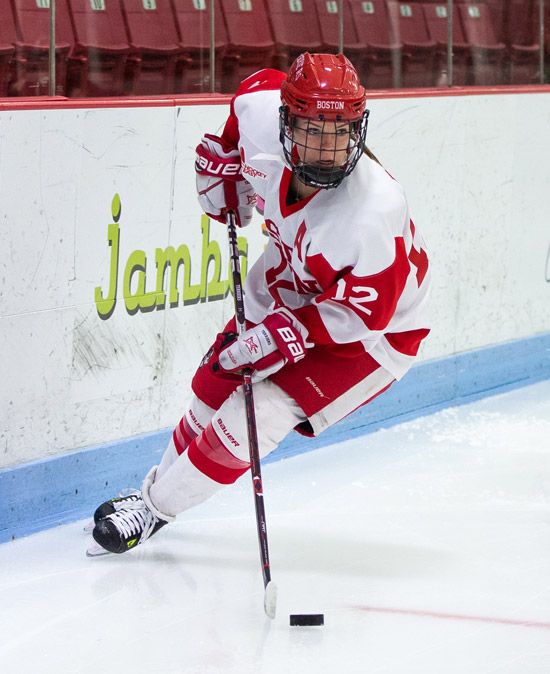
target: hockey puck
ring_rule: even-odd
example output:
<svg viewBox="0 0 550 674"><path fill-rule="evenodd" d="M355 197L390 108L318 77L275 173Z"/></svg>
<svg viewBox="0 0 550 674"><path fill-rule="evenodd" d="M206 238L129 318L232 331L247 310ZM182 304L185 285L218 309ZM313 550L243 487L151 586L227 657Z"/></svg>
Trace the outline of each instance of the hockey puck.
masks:
<svg viewBox="0 0 550 674"><path fill-rule="evenodd" d="M290 626L320 626L324 625L324 614L290 614Z"/></svg>

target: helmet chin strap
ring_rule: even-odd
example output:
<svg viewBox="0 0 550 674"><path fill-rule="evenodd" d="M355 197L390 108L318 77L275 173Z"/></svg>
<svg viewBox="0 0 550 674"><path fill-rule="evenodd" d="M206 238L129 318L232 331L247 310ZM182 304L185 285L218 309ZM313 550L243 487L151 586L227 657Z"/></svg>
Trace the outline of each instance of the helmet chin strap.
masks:
<svg viewBox="0 0 550 674"><path fill-rule="evenodd" d="M346 165L327 168L301 163L293 167L293 171L299 180L309 186L324 189L329 189L337 187L347 175L346 170Z"/></svg>

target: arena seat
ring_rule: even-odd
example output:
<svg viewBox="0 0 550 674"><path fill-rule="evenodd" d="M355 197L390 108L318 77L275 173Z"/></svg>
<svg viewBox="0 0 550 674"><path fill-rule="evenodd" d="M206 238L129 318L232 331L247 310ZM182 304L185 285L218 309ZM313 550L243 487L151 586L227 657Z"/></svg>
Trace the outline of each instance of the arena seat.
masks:
<svg viewBox="0 0 550 674"><path fill-rule="evenodd" d="M307 51L313 53L322 51L322 39L314 0L269 0L269 17L276 48L276 64L279 69L286 71L295 58L302 52Z"/></svg>
<svg viewBox="0 0 550 674"><path fill-rule="evenodd" d="M0 97L4 97L8 95L9 86L13 75L15 60L15 45L17 38L15 24L13 17L11 4L10 0L0 0L0 14L2 17L0 24Z"/></svg>
<svg viewBox="0 0 550 674"><path fill-rule="evenodd" d="M339 50L339 30L340 26L339 11L339 3L332 0L315 0L322 42L322 51L336 54ZM366 74L364 66L365 56L364 46L359 42L349 4L343 3L343 46L344 52L357 69L363 81Z"/></svg>
<svg viewBox="0 0 550 674"><path fill-rule="evenodd" d="M406 2L397 2L390 0L388 4L388 10L393 29L397 39L402 43L402 87L423 87L432 86L436 83L435 78L436 43L430 37L421 4Z"/></svg>
<svg viewBox="0 0 550 674"><path fill-rule="evenodd" d="M153 0L121 0L123 14L131 51L127 62L126 75L126 87L131 93L139 95L175 93L176 63L183 55L171 5L165 1L157 2Z"/></svg>
<svg viewBox="0 0 550 674"><path fill-rule="evenodd" d="M214 87L211 86L210 61L210 35L211 17L209 0L172 0L172 4L180 40L186 59L183 68L178 69L179 74L177 90L184 93L194 93L209 92L213 89L221 92L222 67L228 44L227 32L224 19L219 1L215 3L214 23L215 27L215 80Z"/></svg>
<svg viewBox="0 0 550 674"><path fill-rule="evenodd" d="M359 41L364 47L365 55L363 80L368 89L399 87L401 83L401 55L402 45L395 37L390 21L385 0L348 0L348 7L351 12Z"/></svg>
<svg viewBox="0 0 550 674"><path fill-rule="evenodd" d="M270 27L266 6L264 0L220 0L221 5L227 28L228 46L225 58L222 85L222 92L234 92L240 81L259 69L272 66L275 52L275 46Z"/></svg>
<svg viewBox="0 0 550 674"><path fill-rule="evenodd" d="M539 26L539 3L532 0L507 0L507 18L504 39L508 49L510 67L509 82L513 84L536 83L540 82L540 49ZM550 31L550 26L546 24L546 31Z"/></svg>
<svg viewBox="0 0 550 674"><path fill-rule="evenodd" d="M435 83L439 86L446 86L450 83L447 74L448 8L446 3L441 1L436 4L431 2L422 4L430 37L436 44L436 65L435 70L436 74ZM453 5L453 22L452 26L453 34L453 85L462 86L467 84L468 75L469 47L464 34L457 6Z"/></svg>
<svg viewBox="0 0 550 674"><path fill-rule="evenodd" d="M128 92L125 86L125 68L130 50L119 0L68 0L69 7L75 34L75 45L69 61L67 84L69 96L99 96L122 95Z"/></svg>
<svg viewBox="0 0 550 674"><path fill-rule="evenodd" d="M488 8L490 15L496 40L499 42L506 43L506 36L508 20L508 8L511 0L478 0L479 2L483 2ZM520 0L525 7L527 0ZM468 0L462 0L465 4Z"/></svg>
<svg viewBox="0 0 550 674"><path fill-rule="evenodd" d="M48 6L40 6L36 0L13 0L13 12L17 32L15 77L10 87L10 94L22 96L49 95L49 37L50 15ZM65 0L58 0L56 7L56 95L66 94L67 59L73 40L73 36Z"/></svg>
<svg viewBox="0 0 550 674"><path fill-rule="evenodd" d="M466 39L470 46L471 53L472 71L471 83L479 85L496 85L504 83L504 68L506 52L505 45L496 38L491 14L486 4L475 2L460 4L458 6Z"/></svg>

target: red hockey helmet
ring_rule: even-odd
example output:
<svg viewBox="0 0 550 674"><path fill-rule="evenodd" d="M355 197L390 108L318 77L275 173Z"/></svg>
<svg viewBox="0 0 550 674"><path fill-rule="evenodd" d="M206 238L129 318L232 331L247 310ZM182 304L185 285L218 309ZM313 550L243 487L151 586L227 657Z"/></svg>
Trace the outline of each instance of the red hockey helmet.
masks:
<svg viewBox="0 0 550 674"><path fill-rule="evenodd" d="M362 153L366 135L368 115L366 108L366 91L360 82L355 68L343 54L311 54L306 52L298 57L291 66L287 79L281 84L280 137L287 162L302 182L312 186L324 188L337 187L354 168ZM325 143L331 143L327 138L334 123L338 123L340 134L342 124L348 122L349 142L345 163L336 163L336 153L333 166L327 166L327 160L305 164L298 151L294 128L298 119L326 123ZM310 146L307 155L312 155Z"/></svg>
<svg viewBox="0 0 550 674"><path fill-rule="evenodd" d="M290 114L303 117L330 120L355 120L361 118L365 110L366 102L366 90L360 83L356 70L344 54L311 54L306 52L298 57L291 66L287 79L281 86L281 96L283 104L287 106Z"/></svg>

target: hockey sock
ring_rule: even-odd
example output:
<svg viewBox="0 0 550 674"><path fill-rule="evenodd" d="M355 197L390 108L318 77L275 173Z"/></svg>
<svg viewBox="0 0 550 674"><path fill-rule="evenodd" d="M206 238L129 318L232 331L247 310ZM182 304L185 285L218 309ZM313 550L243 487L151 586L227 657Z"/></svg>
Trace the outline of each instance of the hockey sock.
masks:
<svg viewBox="0 0 550 674"><path fill-rule="evenodd" d="M157 470L157 479L159 479L173 463L177 460L178 456L184 453L191 442L195 438L201 433L212 417L215 411L195 396L188 405L184 415L174 430L170 441L164 453Z"/></svg>

